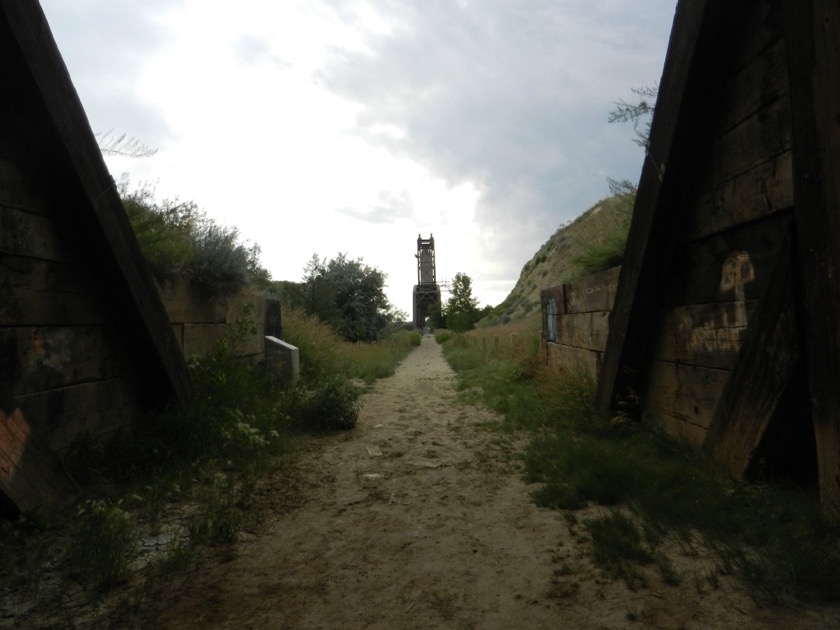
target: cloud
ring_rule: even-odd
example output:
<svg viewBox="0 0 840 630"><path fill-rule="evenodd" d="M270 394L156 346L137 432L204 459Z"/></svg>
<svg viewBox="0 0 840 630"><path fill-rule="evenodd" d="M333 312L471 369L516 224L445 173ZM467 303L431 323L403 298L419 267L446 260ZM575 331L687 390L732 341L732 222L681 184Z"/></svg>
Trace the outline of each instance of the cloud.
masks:
<svg viewBox="0 0 840 630"><path fill-rule="evenodd" d="M422 2L370 2L391 26L368 39L368 50L337 51L318 76L334 92L360 105L358 132L367 142L378 142L397 155L409 155L453 186L471 180L481 189L475 219L483 228L487 261L501 260L510 273L510 262L536 250L534 238L545 240L559 223L578 214L607 193L606 176L635 179L640 168L638 150L627 140L605 129L613 101L625 95L632 86L658 82L670 18L659 2L638 3L542 0L526 3L512 3L501 0L454 4L447 0ZM400 134L379 134L378 128L398 129Z"/></svg>
<svg viewBox="0 0 840 630"><path fill-rule="evenodd" d="M157 182L161 196L193 199L221 224L238 226L244 236L261 244L264 262L277 278L296 278L314 250L327 258L344 251L387 272L393 302L406 311L415 275L413 253L417 233L435 234L439 278L467 272L482 303L500 303L512 286L522 266L557 227L608 194L606 177L636 179L643 155L632 142L632 129L606 123L614 99L630 96L630 87L655 83L660 74L675 0L532 0L522 4L507 0L242 0L234 4L217 0L43 0L43 5L95 131L125 132L160 150L152 159L130 162L108 158L113 172L130 171L132 180Z"/></svg>
<svg viewBox="0 0 840 630"><path fill-rule="evenodd" d="M147 146L157 147L167 141L171 134L161 113L136 90L144 58L165 44L167 33L157 22L159 12L175 3L168 0L150 0L139 3L129 0L110 0L106 3L95 0L42 0L42 4L65 62L71 70L84 67L85 71L71 74L78 92L85 95L84 104L90 120L103 125L94 128L94 132L102 134L112 129L117 136L123 133L136 137Z"/></svg>
<svg viewBox="0 0 840 630"><path fill-rule="evenodd" d="M388 191L381 191L378 196L377 203L369 205L362 209L354 207L347 207L337 210L341 213L362 221L373 223L394 223L401 219L411 219L414 215L414 203L408 190L403 190L398 194Z"/></svg>

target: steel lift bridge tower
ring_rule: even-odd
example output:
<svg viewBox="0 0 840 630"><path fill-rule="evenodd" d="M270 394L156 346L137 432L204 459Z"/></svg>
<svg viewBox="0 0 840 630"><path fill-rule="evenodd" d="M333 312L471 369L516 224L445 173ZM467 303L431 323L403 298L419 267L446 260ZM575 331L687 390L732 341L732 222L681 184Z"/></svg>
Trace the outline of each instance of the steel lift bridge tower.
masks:
<svg viewBox="0 0 840 630"><path fill-rule="evenodd" d="M424 239L418 234L416 256L418 267L418 284L413 287L413 321L416 328L424 328L428 313L428 309L431 304L440 303L441 299L441 290L436 281L436 274L434 244L433 234L429 239Z"/></svg>

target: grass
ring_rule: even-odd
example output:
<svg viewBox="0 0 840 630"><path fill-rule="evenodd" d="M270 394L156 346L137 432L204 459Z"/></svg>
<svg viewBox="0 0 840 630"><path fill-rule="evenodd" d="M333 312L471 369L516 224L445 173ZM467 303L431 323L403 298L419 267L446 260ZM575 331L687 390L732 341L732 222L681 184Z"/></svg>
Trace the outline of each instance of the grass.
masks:
<svg viewBox="0 0 840 630"><path fill-rule="evenodd" d="M252 511L254 491L261 477L289 461L312 434L351 429L356 424L359 398L368 382L392 374L403 357L420 342L420 335L403 330L376 344L346 343L324 325L295 311L284 312L284 339L301 348L302 374L296 385L276 383L260 367L234 357L236 345L250 333L246 326L231 326L232 333L213 355L189 365L195 392L192 402L145 417L134 428L116 433L104 444L80 437L66 462L88 497L76 511L42 524L30 519L0 525L0 594L18 593L22 597L37 596L47 574L67 572L91 591L91 596L127 583L166 579L170 573L188 571L201 547L229 547L244 526L259 517ZM164 532L169 543L152 560L137 564L143 540L153 539Z"/></svg>
<svg viewBox="0 0 840 630"><path fill-rule="evenodd" d="M579 252L571 259L581 276L604 271L622 263L635 201L635 191L623 191L604 201L603 205L610 205L611 212L606 213L602 210L593 216L586 229L577 234L574 242Z"/></svg>
<svg viewBox="0 0 840 630"><path fill-rule="evenodd" d="M607 514L588 520L585 525L593 541L593 559L611 577L624 579L629 588L634 590L646 584L638 568L637 564L648 564L654 560L649 551L642 546L642 537L631 519L618 510L612 510Z"/></svg>
<svg viewBox="0 0 840 630"><path fill-rule="evenodd" d="M444 354L458 374L462 395L504 414L503 428L528 432L528 446L522 454L527 481L541 484L532 497L541 506L571 511L594 505L623 510L609 513L603 524L586 523L599 559L605 562L612 554L598 549L603 543L600 526L611 532L607 538L621 539L620 529L635 539L618 515L629 509L642 527L650 558L621 556L621 570L605 569L637 587L637 578L627 566L653 561L666 585L681 580L657 546L665 533L690 547L697 536L717 554L718 566L708 583L727 572L741 578L757 601L775 603L799 601L840 602L840 528L823 518L816 495L806 490L770 482L749 483L733 480L690 445L673 440L651 422L603 416L595 403L593 379L585 373L558 373L540 362L536 333L528 329L534 322L454 335L444 342ZM518 343L510 343L511 333L516 331Z"/></svg>

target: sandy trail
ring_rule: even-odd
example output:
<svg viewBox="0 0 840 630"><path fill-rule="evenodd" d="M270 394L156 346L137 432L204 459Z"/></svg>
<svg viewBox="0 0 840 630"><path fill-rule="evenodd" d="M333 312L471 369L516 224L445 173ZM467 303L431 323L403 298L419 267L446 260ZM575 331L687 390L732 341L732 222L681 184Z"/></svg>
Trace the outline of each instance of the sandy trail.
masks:
<svg viewBox="0 0 840 630"><path fill-rule="evenodd" d="M137 627L188 628L673 628L812 628L839 627L818 613L759 610L735 583L722 579L717 589L702 580L713 559L674 552L673 563L683 578L679 586L666 586L653 568L645 569L649 586L633 593L622 582L604 579L591 561L591 547L581 526L570 526L560 512L537 508L528 497L529 490L496 433L482 426L495 418L490 411L458 403L454 389L455 378L433 338L427 335L391 378L380 380L364 398L357 429L347 434L328 437L322 450L305 455L300 465L306 484L306 501L296 509L267 518L257 534L237 544L233 561L208 565L194 574L166 609L137 622ZM577 514L579 521L598 511L592 508Z"/></svg>

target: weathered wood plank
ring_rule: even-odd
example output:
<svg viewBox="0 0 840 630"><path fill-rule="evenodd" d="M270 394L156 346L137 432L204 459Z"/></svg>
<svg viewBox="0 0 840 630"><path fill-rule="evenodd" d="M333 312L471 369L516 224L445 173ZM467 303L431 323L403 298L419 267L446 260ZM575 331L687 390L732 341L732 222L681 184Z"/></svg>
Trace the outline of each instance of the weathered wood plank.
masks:
<svg viewBox="0 0 840 630"><path fill-rule="evenodd" d="M840 52L840 5L834 0L785 0L793 122L793 156L800 291L799 306L803 315L802 325L807 332L804 349L809 377L811 408L816 440L821 500L828 514L840 520L840 350L840 329L836 323L840 312L840 211Z"/></svg>
<svg viewBox="0 0 840 630"><path fill-rule="evenodd" d="M662 304L672 306L756 299L760 296L773 270L789 218L782 214L684 245L676 254L670 264L670 277L662 297ZM730 279L731 274L736 272L736 277Z"/></svg>
<svg viewBox="0 0 840 630"><path fill-rule="evenodd" d="M80 265L60 263L16 256L0 255L0 290L4 298L0 303L0 326L52 325L80 325L104 323L112 321L105 304L86 269Z"/></svg>
<svg viewBox="0 0 840 630"><path fill-rule="evenodd" d="M71 325L78 326L111 323L110 317L105 313L103 307L82 294L50 293L22 293L12 292L7 302L0 302L0 326L42 326Z"/></svg>
<svg viewBox="0 0 840 630"><path fill-rule="evenodd" d="M185 324L181 324L183 339L182 347L184 356L189 359L205 357L210 355L217 351L226 337L228 327L224 324Z"/></svg>
<svg viewBox="0 0 840 630"><path fill-rule="evenodd" d="M797 332L794 309L791 249L789 243L781 255L770 284L759 302L735 366L716 406L703 447L717 461L727 467L735 477L742 477L747 469L766 429L793 377L797 366L798 353Z"/></svg>
<svg viewBox="0 0 840 630"><path fill-rule="evenodd" d="M566 313L581 313L612 310L620 272L620 266L598 273L589 275L581 279L565 284L566 308Z"/></svg>
<svg viewBox="0 0 840 630"><path fill-rule="evenodd" d="M748 3L743 3L748 10L730 14L730 20L737 20L737 36L731 40L727 52L731 62L721 76L730 76L753 64L756 58L764 53L784 36L783 14L776 0L753 0Z"/></svg>
<svg viewBox="0 0 840 630"><path fill-rule="evenodd" d="M547 363L561 372L575 372L581 370L591 375L593 379L597 378L600 369L602 357L602 353L595 351L554 343L548 343L546 349L547 355Z"/></svg>
<svg viewBox="0 0 840 630"><path fill-rule="evenodd" d="M0 207L12 208L40 215L50 215L49 207L40 196L33 193L33 187L19 166L0 155Z"/></svg>
<svg viewBox="0 0 840 630"><path fill-rule="evenodd" d="M282 314L280 301L276 299L267 299L266 302L264 317L264 332L266 337L273 337L277 339L282 339Z"/></svg>
<svg viewBox="0 0 840 630"><path fill-rule="evenodd" d="M249 292L243 292L226 298L227 309L225 322L229 324L235 324L241 321L264 321L264 317L266 300L265 296Z"/></svg>
<svg viewBox="0 0 840 630"><path fill-rule="evenodd" d="M0 50L13 76L14 88L6 92L5 105L28 127L25 150L17 146L17 156L36 166L41 180L34 185L48 192L67 241L71 241L88 263L100 287L108 287L109 307L119 314L118 322L127 331L125 336L147 388L147 404L155 405L190 397L191 385L185 363L172 333L169 321L123 208L113 179L110 175L41 8L37 3L3 2L0 7Z"/></svg>
<svg viewBox="0 0 840 630"><path fill-rule="evenodd" d="M703 304L663 308L656 326L657 331L652 348L651 357L659 360L683 363L712 368L731 369L741 347L742 341L756 303L755 299L750 301Z"/></svg>
<svg viewBox="0 0 840 630"><path fill-rule="evenodd" d="M125 352L113 326L65 326L61 327L20 327L0 329L0 344L4 349L5 360L13 362L12 371L16 376L13 388L14 395L22 395L83 382L131 375L130 359Z"/></svg>
<svg viewBox="0 0 840 630"><path fill-rule="evenodd" d="M30 424L33 432L52 450L60 454L77 440L80 435L85 435L94 440L106 435L121 427L129 426L137 419L142 403L136 378L114 378L68 386L16 397L17 403Z"/></svg>
<svg viewBox="0 0 840 630"><path fill-rule="evenodd" d="M565 345L603 352L609 332L609 312L596 312L574 313L557 316L557 342Z"/></svg>
<svg viewBox="0 0 840 630"><path fill-rule="evenodd" d="M716 184L698 183L700 192L688 202L689 209L685 239L693 240L738 227L750 221L762 219L793 207L792 153L787 151L779 156L731 179Z"/></svg>
<svg viewBox="0 0 840 630"><path fill-rule="evenodd" d="M708 135L708 112L713 86L729 63L727 51L746 8L720 2L681 0L678 4L652 124L647 158L642 171L610 326L610 332L598 386L598 400L603 409L609 408L631 391L638 390L645 357L652 333L650 323L656 316L666 281L671 274L671 261L678 241L673 236L679 233L687 194L686 180L697 170L697 148Z"/></svg>
<svg viewBox="0 0 840 630"><path fill-rule="evenodd" d="M31 430L22 411L16 408L8 416L0 409L0 511L5 518L15 518L21 513L36 511L49 513L69 504L77 494L77 487L58 459Z"/></svg>
<svg viewBox="0 0 840 630"><path fill-rule="evenodd" d="M40 260L34 258L0 254L0 287L5 291L24 290L34 292L77 293L88 293L94 289L91 277L86 268L82 265Z"/></svg>
<svg viewBox="0 0 840 630"><path fill-rule="evenodd" d="M183 324L183 348L184 356L191 358L208 356L217 351L221 343L230 339L231 332L227 324ZM265 353L264 324L256 324L254 328L240 339L236 339L236 344L231 350L233 356L255 355Z"/></svg>
<svg viewBox="0 0 840 630"><path fill-rule="evenodd" d="M194 323L217 324L225 323L227 318L227 300L219 297L209 297L204 295L187 281L180 281L160 287L160 294L171 323Z"/></svg>
<svg viewBox="0 0 840 630"><path fill-rule="evenodd" d="M79 258L67 245L64 239L60 235L55 223L52 219L13 208L0 206L0 254L8 254L39 259L68 262L78 262Z"/></svg>
<svg viewBox="0 0 840 630"><path fill-rule="evenodd" d="M701 170L700 180L707 182L718 182L734 178L790 150L791 146L790 108L788 99L781 97L741 123L711 144Z"/></svg>
<svg viewBox="0 0 840 630"><path fill-rule="evenodd" d="M705 429L711 425L714 409L722 393L729 371L655 360L649 362L645 389L641 394L645 410L653 410L677 420Z"/></svg>
<svg viewBox="0 0 840 630"><path fill-rule="evenodd" d="M773 104L788 97L789 81L787 68L786 49L780 32L777 39L764 49L758 48L769 43L753 41L754 49L747 55L754 58L742 67L730 78L722 82L717 91L718 99L716 104L717 116L712 137L719 138Z"/></svg>
<svg viewBox="0 0 840 630"><path fill-rule="evenodd" d="M707 431L705 428L672 416L655 408L646 409L646 413L651 420L661 426L671 438L696 446L702 444Z"/></svg>

